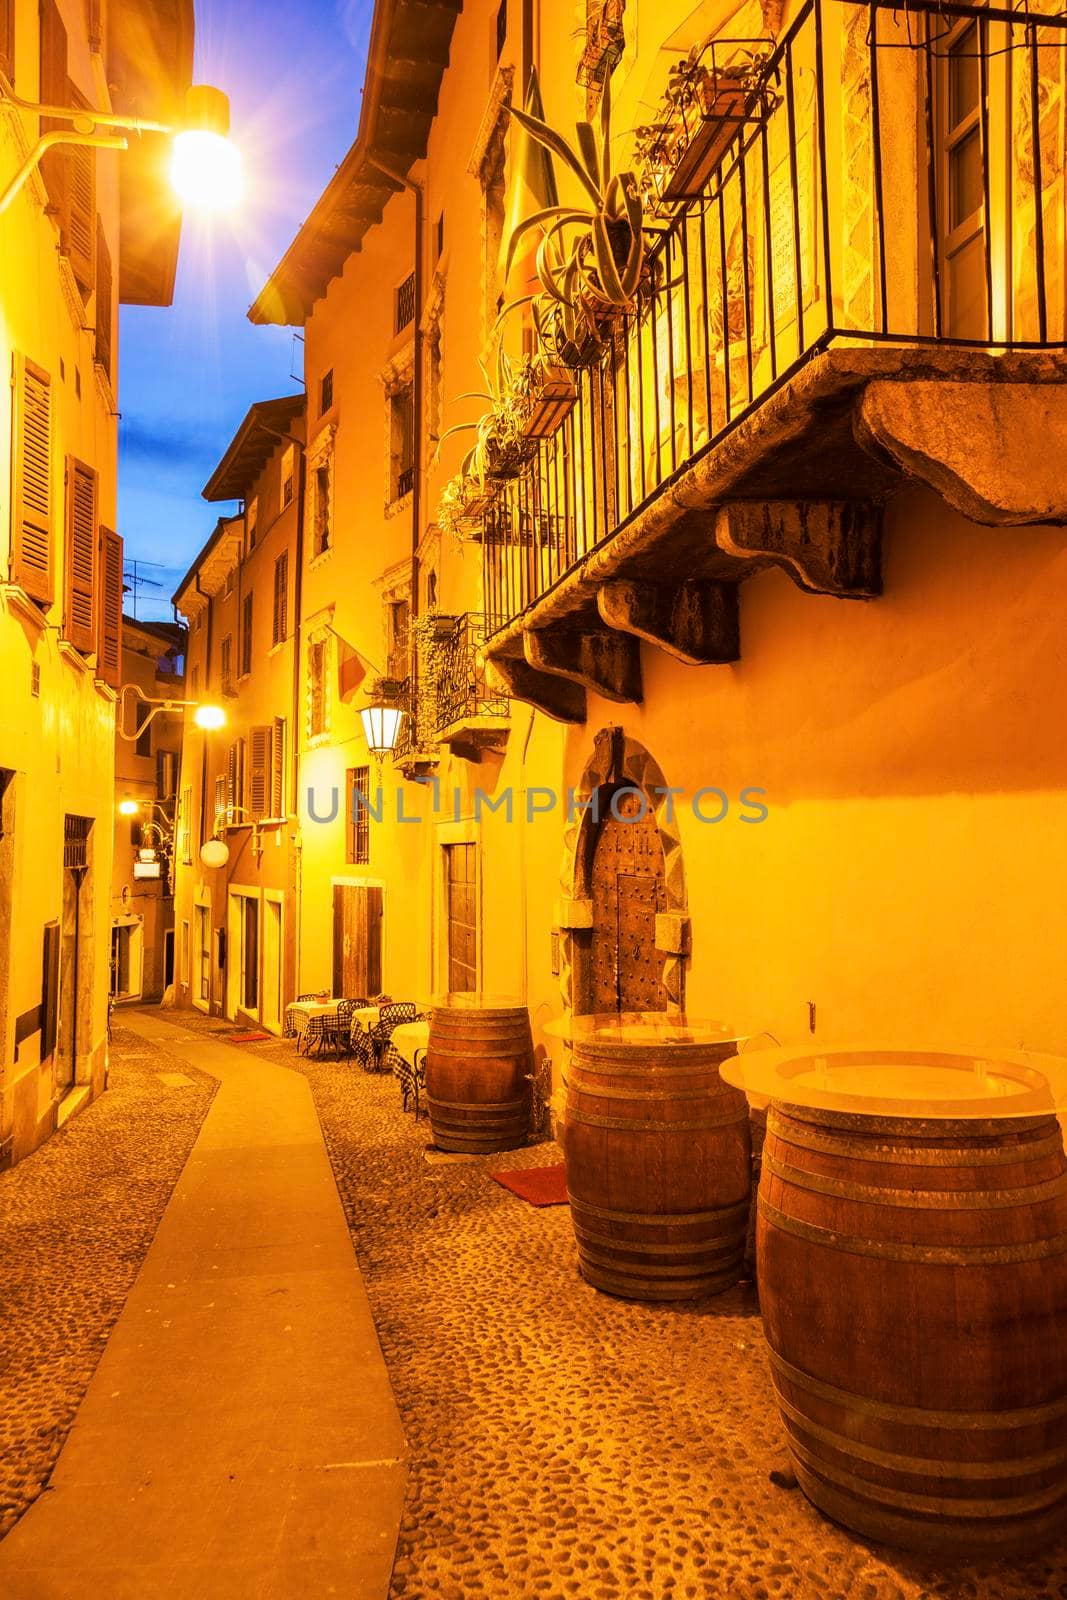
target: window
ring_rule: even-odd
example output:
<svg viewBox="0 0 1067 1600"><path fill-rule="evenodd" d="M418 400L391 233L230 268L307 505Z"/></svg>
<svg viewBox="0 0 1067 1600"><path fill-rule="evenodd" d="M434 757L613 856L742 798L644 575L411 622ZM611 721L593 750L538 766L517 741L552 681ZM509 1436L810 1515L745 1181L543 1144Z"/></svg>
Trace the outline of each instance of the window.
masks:
<svg viewBox="0 0 1067 1600"><path fill-rule="evenodd" d="M444 845L448 980L449 992L477 991L478 931L476 884L476 846L472 843Z"/></svg>
<svg viewBox="0 0 1067 1600"><path fill-rule="evenodd" d="M293 501L294 495L295 463L295 446L290 443L286 447L282 457L281 466L281 509L285 508Z"/></svg>
<svg viewBox="0 0 1067 1600"><path fill-rule="evenodd" d="M397 500L410 493L414 485L414 422L413 387L407 384L390 397L392 499Z"/></svg>
<svg viewBox="0 0 1067 1600"><path fill-rule="evenodd" d="M273 720L273 732L271 758L271 784L270 807L271 816L275 818L284 818L286 813L284 778L286 720L276 716Z"/></svg>
<svg viewBox="0 0 1067 1600"><path fill-rule="evenodd" d="M13 84L15 79L15 63L14 48L15 44L14 27L15 0L0 0L0 68Z"/></svg>
<svg viewBox="0 0 1067 1600"><path fill-rule="evenodd" d="M314 473L314 510L313 549L317 556L331 547L332 525L331 476L329 461L327 460L316 466Z"/></svg>
<svg viewBox="0 0 1067 1600"><path fill-rule="evenodd" d="M435 262L439 262L444 252L445 234L445 214L442 210L437 220L435 231Z"/></svg>
<svg viewBox="0 0 1067 1600"><path fill-rule="evenodd" d="M14 465L12 578L32 599L47 605L54 599L52 565L53 478L52 471L52 390L49 374L24 357L15 357Z"/></svg>
<svg viewBox="0 0 1067 1600"><path fill-rule="evenodd" d="M409 676L409 661L408 657L410 606L408 597L389 601L387 613L387 648L388 676L401 681Z"/></svg>
<svg viewBox="0 0 1067 1600"><path fill-rule="evenodd" d="M351 864L365 865L369 863L369 816L368 805L371 801L369 767L361 766L347 770L347 804L348 808L347 849L347 861Z"/></svg>
<svg viewBox="0 0 1067 1600"><path fill-rule="evenodd" d="M272 644L277 645L285 640L287 636L288 552L284 551L275 559L274 570L273 613L272 624Z"/></svg>
<svg viewBox="0 0 1067 1600"><path fill-rule="evenodd" d="M251 673L253 657L253 594L250 590L243 598L242 609L241 651L241 675L245 676Z"/></svg>
<svg viewBox="0 0 1067 1600"><path fill-rule="evenodd" d="M210 999L211 967L211 948L209 907L197 904L195 911L197 930L197 993L200 1001L207 1004Z"/></svg>
<svg viewBox="0 0 1067 1600"><path fill-rule="evenodd" d="M229 695L234 694L232 635L227 635L222 639L220 649L220 670L222 693Z"/></svg>
<svg viewBox="0 0 1067 1600"><path fill-rule="evenodd" d="M229 597L233 593L234 587L236 568L231 568L227 573L223 592L225 597Z"/></svg>
<svg viewBox="0 0 1067 1600"><path fill-rule="evenodd" d="M333 386L334 376L332 368L323 375L320 384L319 407L320 416L329 411L333 404Z"/></svg>
<svg viewBox="0 0 1067 1600"><path fill-rule="evenodd" d="M191 958L191 930L189 920L183 919L181 926L181 939L180 954L179 981L183 987L188 988L190 980Z"/></svg>
<svg viewBox="0 0 1067 1600"><path fill-rule="evenodd" d="M498 60L502 54L506 43L508 18L507 0L500 0L496 18L496 56Z"/></svg>
<svg viewBox="0 0 1067 1600"><path fill-rule="evenodd" d="M273 764L272 759L273 725L265 725L251 728L248 797L248 808L253 818L260 819L268 814L271 795Z"/></svg>
<svg viewBox="0 0 1067 1600"><path fill-rule="evenodd" d="M194 631L200 631L203 625L205 614L205 607L201 607L196 613L193 623L193 627Z"/></svg>
<svg viewBox="0 0 1067 1600"><path fill-rule="evenodd" d="M226 811L230 813L243 809L245 796L245 739L239 739L232 742L229 747L226 780ZM239 817L231 814L227 819L232 822L238 821Z"/></svg>
<svg viewBox="0 0 1067 1600"><path fill-rule="evenodd" d="M191 825L192 799L192 786L184 786L181 792L178 814L178 851L181 861L187 865L192 863Z"/></svg>
<svg viewBox="0 0 1067 1600"><path fill-rule="evenodd" d="M101 220L98 216L96 224L96 297L95 320L95 360L103 369L110 382L113 378L112 354L113 346L113 282L111 258Z"/></svg>
<svg viewBox="0 0 1067 1600"><path fill-rule="evenodd" d="M257 541L258 527L258 499L254 497L246 504L245 516L246 530L246 546L248 551L252 551L255 547Z"/></svg>
<svg viewBox="0 0 1067 1600"><path fill-rule="evenodd" d="M95 201L96 151L91 146L72 145L65 147L68 169L64 209L60 221L60 249L68 258L72 272L84 299L88 299L96 283L97 214ZM71 104L83 110L90 110L90 102L68 81L64 100L60 104Z"/></svg>
<svg viewBox="0 0 1067 1600"><path fill-rule="evenodd" d="M325 638L310 641L308 655L309 703L309 737L316 737L326 732L326 656L327 644Z"/></svg>
<svg viewBox="0 0 1067 1600"><path fill-rule="evenodd" d="M85 654L97 650L97 622L96 591L98 531L97 524L97 474L93 468L69 455L66 470L66 554L64 612L64 634L74 647Z"/></svg>
<svg viewBox="0 0 1067 1600"><path fill-rule="evenodd" d="M220 774L215 778L214 822L213 827L215 832L226 825L229 819L228 778L226 774Z"/></svg>
<svg viewBox="0 0 1067 1600"><path fill-rule="evenodd" d="M123 540L111 530L101 526L99 530L99 572L97 670L100 678L117 689L121 682L121 649L123 574Z"/></svg>
<svg viewBox="0 0 1067 1600"><path fill-rule="evenodd" d="M945 332L957 338L986 338L987 317L986 272L985 162L983 148L982 46L978 22L962 21L939 39L938 49L941 155L940 253L944 264L943 281Z"/></svg>
<svg viewBox="0 0 1067 1600"><path fill-rule="evenodd" d="M399 334L415 320L415 273L411 272L395 291L395 333Z"/></svg>

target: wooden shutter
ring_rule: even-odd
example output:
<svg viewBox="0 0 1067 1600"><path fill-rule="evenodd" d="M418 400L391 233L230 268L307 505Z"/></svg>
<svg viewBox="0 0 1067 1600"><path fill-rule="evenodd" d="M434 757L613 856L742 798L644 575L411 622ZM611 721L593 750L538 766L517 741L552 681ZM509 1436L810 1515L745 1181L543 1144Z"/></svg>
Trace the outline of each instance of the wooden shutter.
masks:
<svg viewBox="0 0 1067 1600"><path fill-rule="evenodd" d="M14 41L14 22L15 0L0 0L0 68L13 84L15 79Z"/></svg>
<svg viewBox="0 0 1067 1600"><path fill-rule="evenodd" d="M228 809L234 807L238 802L238 742L234 741L229 745L228 756L226 791L226 803Z"/></svg>
<svg viewBox="0 0 1067 1600"><path fill-rule="evenodd" d="M66 473L66 572L64 618L64 634L79 652L92 653L97 647L96 624L96 566L98 531L96 517L97 475L93 468L69 455Z"/></svg>
<svg viewBox="0 0 1067 1600"><path fill-rule="evenodd" d="M66 105L69 91L67 35L56 0L40 0L40 99L42 103L60 106ZM61 230L66 216L69 163L68 158L69 147L58 147L46 152L40 164L49 198L49 209L59 218ZM40 125L41 133L69 128L69 123L42 117Z"/></svg>
<svg viewBox="0 0 1067 1600"><path fill-rule="evenodd" d="M52 528L53 518L51 426L52 389L49 374L26 358L15 355L15 420L11 579L36 601L49 604L54 597L52 565Z"/></svg>
<svg viewBox="0 0 1067 1600"><path fill-rule="evenodd" d="M271 752L271 815L276 818L283 818L286 814L284 786L285 736L285 718L275 717L273 723L273 736Z"/></svg>
<svg viewBox="0 0 1067 1600"><path fill-rule="evenodd" d="M272 644L283 642L287 635L288 552L284 550L276 559L274 569L274 582Z"/></svg>
<svg viewBox="0 0 1067 1600"><path fill-rule="evenodd" d="M240 672L243 677L251 673L253 660L253 594L250 590L244 597L242 609L242 624L240 644Z"/></svg>
<svg viewBox="0 0 1067 1600"><path fill-rule="evenodd" d="M250 738L249 810L254 818L267 816L271 789L272 726L266 725L251 728Z"/></svg>
<svg viewBox="0 0 1067 1600"><path fill-rule="evenodd" d="M123 540L109 528L100 526L99 566L98 637L98 675L106 682L116 688L121 684L121 645L123 586Z"/></svg>
<svg viewBox="0 0 1067 1600"><path fill-rule="evenodd" d="M381 992L381 963L383 892L380 886L339 884L334 886L333 925L333 991L336 996L373 997Z"/></svg>
<svg viewBox="0 0 1067 1600"><path fill-rule="evenodd" d="M68 256L75 279L86 295L92 291L95 281L97 225L95 194L96 151L91 147L71 145L66 150L69 167L66 200L66 209L61 247ZM89 102L72 84L68 83L65 98L68 103L89 110Z"/></svg>
<svg viewBox="0 0 1067 1600"><path fill-rule="evenodd" d="M97 218L96 230L97 240L96 272L95 359L102 366L110 382L113 377L112 354L113 307L113 287L111 259L101 219Z"/></svg>

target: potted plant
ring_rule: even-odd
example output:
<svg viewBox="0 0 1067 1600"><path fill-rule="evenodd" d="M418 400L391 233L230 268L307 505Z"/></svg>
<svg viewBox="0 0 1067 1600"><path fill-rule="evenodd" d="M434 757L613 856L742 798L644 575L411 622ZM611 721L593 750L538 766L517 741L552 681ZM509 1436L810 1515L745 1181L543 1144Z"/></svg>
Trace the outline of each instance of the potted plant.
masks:
<svg viewBox="0 0 1067 1600"><path fill-rule="evenodd" d="M516 378L515 390L522 403L525 416L523 430L526 438L539 440L552 437L576 403L577 387L566 364L550 362L543 353L526 359Z"/></svg>
<svg viewBox="0 0 1067 1600"><path fill-rule="evenodd" d="M461 475L474 481L484 495L489 484L507 481L518 476L536 453L538 440L528 438L524 432L525 402L516 384L516 371L499 341L495 372L483 361L478 362L487 386L483 391L470 391L457 398L483 400L489 407L477 421L457 423L446 430L437 443L437 456L446 439L459 432L475 431L475 443L462 464Z"/></svg>
<svg viewBox="0 0 1067 1600"><path fill-rule="evenodd" d="M632 310L647 269L643 198L633 171L613 172L611 148L610 91L605 85L598 129L588 122L578 122L574 146L544 120L514 106L507 108L528 134L576 177L585 193L582 205L553 205L537 211L518 224L509 237L506 272L510 272L521 240L535 228L542 234L536 257L536 274L542 292L511 303L503 314L529 302L542 349L549 364L584 365L602 354L620 317Z"/></svg>
<svg viewBox="0 0 1067 1600"><path fill-rule="evenodd" d="M771 50L766 41L727 41L732 53L727 60L716 54L716 42L712 40L692 50L686 60L673 67L667 89L667 112L673 131L661 146L671 168L669 179L661 191L661 198L669 203L700 196L740 130L770 110L775 102L768 83Z"/></svg>

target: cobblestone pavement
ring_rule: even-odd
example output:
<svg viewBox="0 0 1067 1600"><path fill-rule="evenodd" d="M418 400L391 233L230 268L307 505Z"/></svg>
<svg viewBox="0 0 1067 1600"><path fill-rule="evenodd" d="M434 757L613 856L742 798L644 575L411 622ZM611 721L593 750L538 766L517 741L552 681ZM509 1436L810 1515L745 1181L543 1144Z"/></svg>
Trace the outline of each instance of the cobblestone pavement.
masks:
<svg viewBox="0 0 1067 1600"><path fill-rule="evenodd" d="M774 1488L768 1474L785 1463L783 1436L772 1395L754 1293L742 1287L692 1308L639 1306L600 1296L579 1278L567 1209L529 1207L486 1178L489 1170L558 1160L556 1147L544 1145L460 1165L427 1163L428 1123L401 1114L396 1084L346 1063L297 1059L288 1040L246 1047L295 1066L309 1077L412 1452L409 1492L391 1593L392 1600L857 1600L1040 1600L1067 1597L1067 1544L1025 1562L939 1570L935 1565L862 1543L822 1518L798 1492Z"/></svg>
<svg viewBox="0 0 1067 1600"><path fill-rule="evenodd" d="M116 1025L111 1052L110 1088L31 1156L0 1177L0 1538L11 1528L44 1486L214 1095L216 1082ZM158 1074L179 1071L191 1082L185 1087L167 1087Z"/></svg>

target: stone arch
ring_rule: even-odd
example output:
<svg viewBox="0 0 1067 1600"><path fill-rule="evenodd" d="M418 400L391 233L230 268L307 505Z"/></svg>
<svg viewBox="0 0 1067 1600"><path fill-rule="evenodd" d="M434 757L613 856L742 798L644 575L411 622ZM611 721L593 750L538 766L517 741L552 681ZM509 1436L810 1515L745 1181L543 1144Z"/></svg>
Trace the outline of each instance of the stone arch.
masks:
<svg viewBox="0 0 1067 1600"><path fill-rule="evenodd" d="M560 898L556 916L559 952L559 979L565 1017L575 1010L575 999L589 988L589 973L582 965L590 959L589 940L582 937L592 928L590 831L597 825L587 804L598 790L626 785L642 792L656 824L664 856L667 911L657 917L655 946L665 954L662 982L668 1013L684 1012L686 973L689 955L689 919L680 829L661 768L647 749L616 726L603 729L595 735L593 750L575 792L564 834Z"/></svg>

